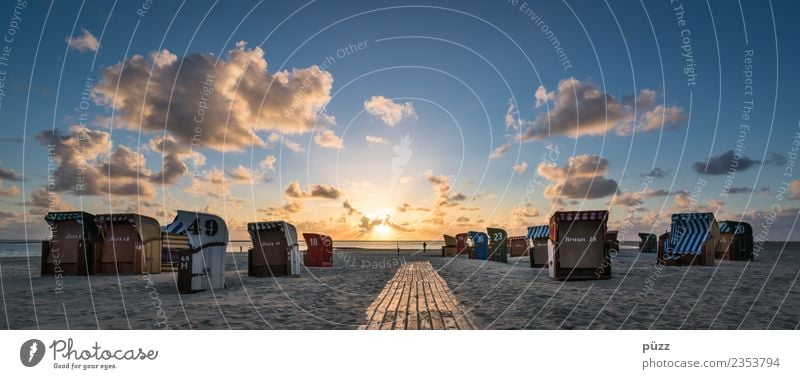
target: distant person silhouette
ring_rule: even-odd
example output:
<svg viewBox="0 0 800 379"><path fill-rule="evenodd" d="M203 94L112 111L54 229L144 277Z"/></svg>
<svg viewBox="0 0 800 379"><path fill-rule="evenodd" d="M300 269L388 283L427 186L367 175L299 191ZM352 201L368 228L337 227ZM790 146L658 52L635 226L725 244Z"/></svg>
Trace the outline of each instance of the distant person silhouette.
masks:
<svg viewBox="0 0 800 379"><path fill-rule="evenodd" d="M423 242L423 253L426 253L427 251L427 243L425 242Z"/></svg>

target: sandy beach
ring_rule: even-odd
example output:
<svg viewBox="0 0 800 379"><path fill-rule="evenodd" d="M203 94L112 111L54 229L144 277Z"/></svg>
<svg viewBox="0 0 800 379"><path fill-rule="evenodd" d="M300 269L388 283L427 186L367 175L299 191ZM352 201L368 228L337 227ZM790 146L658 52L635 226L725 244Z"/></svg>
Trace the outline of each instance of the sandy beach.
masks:
<svg viewBox="0 0 800 379"><path fill-rule="evenodd" d="M120 276L63 277L63 286L53 277L40 277L38 258L10 257L0 259L3 311L0 315L0 327L14 329L317 329L355 329L364 322L365 310L404 261L428 260L444 279L477 327L491 329L796 329L800 320L800 289L795 285L800 266L797 244L791 244L781 253L782 244L771 244L752 262L722 262L713 267L655 267L655 254L639 254L634 250L623 250L613 258L613 279L596 281L559 282L549 278L546 269L529 268L528 257L509 258L509 264L438 256L405 249L398 258L393 252L368 250L336 250L333 268L304 268L301 277L256 278L247 276L246 255L227 254L226 289L188 294L178 294L173 273Z"/></svg>

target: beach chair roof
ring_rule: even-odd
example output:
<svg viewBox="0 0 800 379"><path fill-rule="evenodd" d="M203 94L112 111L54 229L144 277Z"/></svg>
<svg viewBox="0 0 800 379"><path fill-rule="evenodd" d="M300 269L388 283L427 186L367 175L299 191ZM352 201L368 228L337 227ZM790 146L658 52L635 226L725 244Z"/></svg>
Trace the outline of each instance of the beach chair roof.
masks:
<svg viewBox="0 0 800 379"><path fill-rule="evenodd" d="M713 213L682 213L678 214L673 214L669 243L671 247L670 252L672 256L688 254L696 255L701 253L702 246L711 236L715 231L716 222Z"/></svg>
<svg viewBox="0 0 800 379"><path fill-rule="evenodd" d="M86 238L92 238L101 234L94 221L95 215L81 211L69 211L67 212L50 212L45 216L45 220L51 228L56 223L62 221L74 221L83 226L84 236Z"/></svg>
<svg viewBox="0 0 800 379"><path fill-rule="evenodd" d="M457 245L457 241L456 237L449 235L445 235L447 234L443 235L445 243L445 246L455 246Z"/></svg>
<svg viewBox="0 0 800 379"><path fill-rule="evenodd" d="M120 214L103 214L95 216L95 223L102 227L105 223L126 223L131 225L136 230L141 241L148 241L161 238L159 224L157 220L151 217L132 213L124 213Z"/></svg>
<svg viewBox="0 0 800 379"><path fill-rule="evenodd" d="M541 225L535 226L528 227L527 238L531 239L544 238L549 237L549 225Z"/></svg>
<svg viewBox="0 0 800 379"><path fill-rule="evenodd" d="M220 217L216 215L192 211L178 210L173 222L159 230L171 234L186 234L189 238L191 245L196 248L210 243L221 244L227 244L228 236L228 231L226 222ZM208 222L217 230L208 230L204 233L200 233L197 229L195 233L191 233L192 224L202 224L200 225L194 225L198 228L205 228Z"/></svg>
<svg viewBox="0 0 800 379"><path fill-rule="evenodd" d="M549 220L550 230L549 238L554 241L557 240L556 232L556 226L558 222L571 221L602 221L602 226L601 235L604 239L605 237L606 222L608 218L608 210L588 210L584 211L559 211L554 213Z"/></svg>
<svg viewBox="0 0 800 379"><path fill-rule="evenodd" d="M265 222L252 222L247 224L248 231L252 232L266 230L280 230L282 231L288 229L291 224L284 221L267 221Z"/></svg>
<svg viewBox="0 0 800 379"><path fill-rule="evenodd" d="M80 211L71 211L67 212L50 212L44 217L47 223L52 225L52 223L60 221L69 221L74 220L80 223L85 223L83 222L91 223L95 216L86 212Z"/></svg>
<svg viewBox="0 0 800 379"><path fill-rule="evenodd" d="M752 228L749 224L745 222L729 221L719 221L718 224L721 233L732 233L736 235L752 235Z"/></svg>
<svg viewBox="0 0 800 379"><path fill-rule="evenodd" d="M474 231L470 231L469 233L470 237L473 241L473 243L488 244L488 236L486 233L482 232Z"/></svg>
<svg viewBox="0 0 800 379"><path fill-rule="evenodd" d="M607 220L608 216L608 210L587 210L585 211L559 211L554 213L550 220L552 225L553 220L557 222L563 221L568 221L601 220L599 221Z"/></svg>
<svg viewBox="0 0 800 379"><path fill-rule="evenodd" d="M512 236L508 238L510 242L511 241L524 241L528 239L528 237L526 236Z"/></svg>

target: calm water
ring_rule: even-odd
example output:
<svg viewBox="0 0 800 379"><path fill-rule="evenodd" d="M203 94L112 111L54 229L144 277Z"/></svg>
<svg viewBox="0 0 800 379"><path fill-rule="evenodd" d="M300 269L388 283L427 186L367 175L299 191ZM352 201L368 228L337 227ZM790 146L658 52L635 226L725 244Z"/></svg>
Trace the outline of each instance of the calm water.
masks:
<svg viewBox="0 0 800 379"><path fill-rule="evenodd" d="M399 244L400 249L409 250L421 250L423 242L427 242L429 250L439 251L444 241L401 241L397 242L393 241L334 241L335 248L342 249L348 248L357 249L395 250ZM37 241L25 243L24 241L0 241L0 257L16 257L35 256L37 257L41 255L41 242ZM228 252L237 252L241 251L246 252L253 244L249 241L243 241L236 240L228 242ZM300 250L306 250L305 243L300 241Z"/></svg>
<svg viewBox="0 0 800 379"><path fill-rule="evenodd" d="M427 249L433 251L439 251L444 241L351 241L344 240L333 242L336 249L358 249L381 250L393 251L398 247L404 250L421 250L423 242L427 242ZM25 243L24 241L0 241L0 257L24 257L28 255L37 257L41 255L41 241ZM253 244L249 241L234 240L229 242L228 247L228 252L246 252ZM627 248L637 248L637 242L633 241L622 241L621 244ZM300 241L300 250L306 250L305 243Z"/></svg>

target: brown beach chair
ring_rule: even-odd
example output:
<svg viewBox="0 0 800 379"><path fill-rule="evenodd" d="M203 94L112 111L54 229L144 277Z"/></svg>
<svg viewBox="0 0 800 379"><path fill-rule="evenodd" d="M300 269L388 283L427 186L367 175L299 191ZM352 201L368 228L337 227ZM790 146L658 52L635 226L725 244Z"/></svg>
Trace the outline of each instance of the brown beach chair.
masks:
<svg viewBox="0 0 800 379"><path fill-rule="evenodd" d="M96 216L95 221L103 231L105 236L101 254L97 257L96 268L98 274L128 274L161 273L161 253L162 247L160 225L156 219L138 214L127 213L125 214L106 214Z"/></svg>
<svg viewBox="0 0 800 379"><path fill-rule="evenodd" d="M50 228L51 238L42 242L41 267L41 275L91 275L95 273L95 257L102 245L102 234L95 223L95 216L89 213L76 211L77 212L50 212L44 217Z"/></svg>
<svg viewBox="0 0 800 379"><path fill-rule="evenodd" d="M550 277L557 280L572 280L607 279L611 277L611 260L609 254L609 247L605 240L608 211L602 210L598 211L583 211L557 212L551 217L549 226L550 236L548 244L548 261Z"/></svg>
<svg viewBox="0 0 800 379"><path fill-rule="evenodd" d="M283 276L289 275L296 276L300 274L300 261L296 230L294 226L283 221L275 221L271 222L258 222L248 223L248 230L254 247L248 251L248 275L258 277Z"/></svg>
<svg viewBox="0 0 800 379"><path fill-rule="evenodd" d="M442 257L453 257L457 255L457 247L458 243L456 237L448 235L443 235L445 244L442 247Z"/></svg>
<svg viewBox="0 0 800 379"><path fill-rule="evenodd" d="M510 236L509 239L509 247L508 245L509 252L509 256L513 257L526 256L528 255L530 250L529 241L526 236Z"/></svg>
<svg viewBox="0 0 800 379"><path fill-rule="evenodd" d="M720 231L720 238L715 250L715 259L728 260L744 261L752 259L753 255L753 237L752 228L749 223L733 221L720 221L718 224Z"/></svg>

